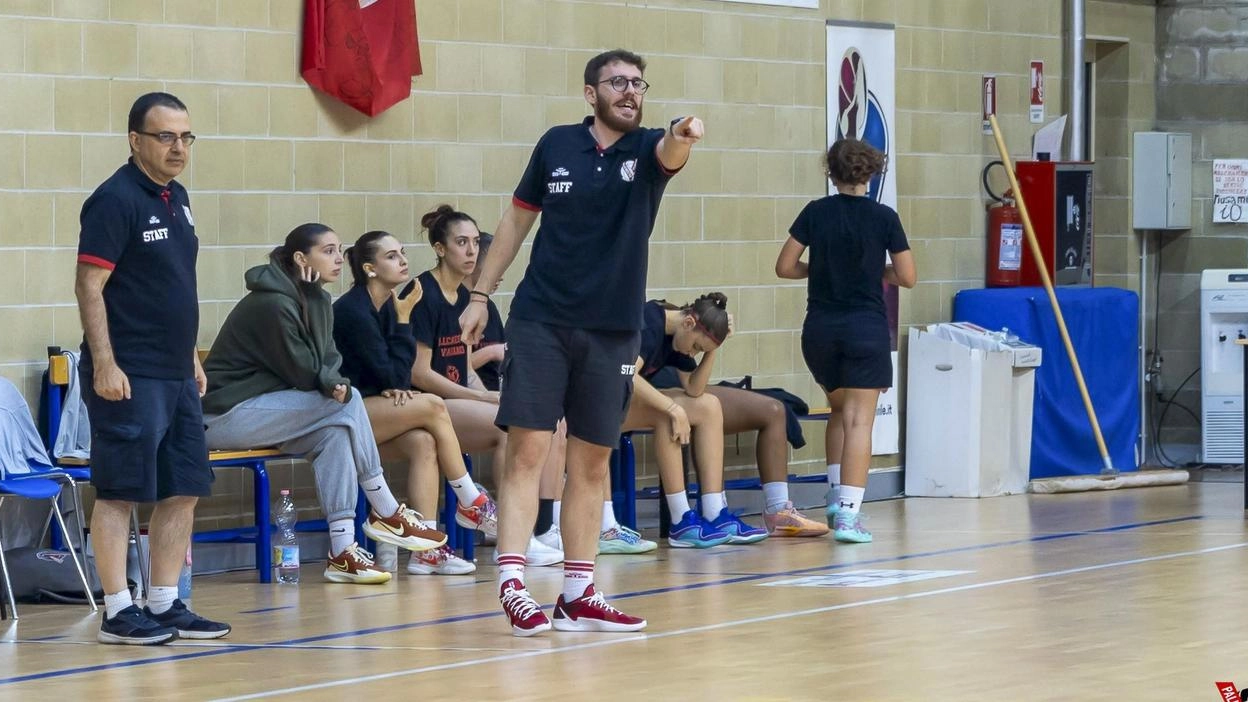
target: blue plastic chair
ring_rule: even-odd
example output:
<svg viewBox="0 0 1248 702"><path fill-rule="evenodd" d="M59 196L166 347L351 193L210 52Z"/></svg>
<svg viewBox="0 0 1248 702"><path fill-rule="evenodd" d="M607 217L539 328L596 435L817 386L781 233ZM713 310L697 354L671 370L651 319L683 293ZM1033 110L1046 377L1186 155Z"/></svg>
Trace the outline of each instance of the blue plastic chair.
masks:
<svg viewBox="0 0 1248 702"><path fill-rule="evenodd" d="M0 507L6 498L11 496L37 500L47 500L51 503L52 512L62 532L66 534L66 527L58 502L62 485L49 477L43 477L39 474L33 474L29 477L13 477L0 480ZM3 535L0 531L0 572L4 579L8 605L12 610L12 618L17 621L18 617L10 576L4 555ZM88 583L83 565L75 551L70 548L69 553L74 562L82 584L84 594L90 605L92 612L99 611ZM0 603L0 620L8 616Z"/></svg>

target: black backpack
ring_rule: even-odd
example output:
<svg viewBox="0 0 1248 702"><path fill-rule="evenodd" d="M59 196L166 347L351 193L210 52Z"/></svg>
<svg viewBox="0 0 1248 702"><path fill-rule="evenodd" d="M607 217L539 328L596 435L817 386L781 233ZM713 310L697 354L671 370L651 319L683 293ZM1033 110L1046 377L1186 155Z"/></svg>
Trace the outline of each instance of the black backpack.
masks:
<svg viewBox="0 0 1248 702"><path fill-rule="evenodd" d="M60 603L85 604L86 600L77 570L69 552L51 549L28 547L20 547L4 552L15 600L28 603ZM97 602L101 602L105 594L96 572L93 558L87 555L84 566L88 583Z"/></svg>

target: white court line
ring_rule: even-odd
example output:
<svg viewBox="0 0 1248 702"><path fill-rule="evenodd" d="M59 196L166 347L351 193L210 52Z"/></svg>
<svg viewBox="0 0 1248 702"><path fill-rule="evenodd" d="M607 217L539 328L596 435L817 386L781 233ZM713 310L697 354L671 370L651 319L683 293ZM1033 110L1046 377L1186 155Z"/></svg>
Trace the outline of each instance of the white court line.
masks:
<svg viewBox="0 0 1248 702"><path fill-rule="evenodd" d="M367 651L440 651L473 652L508 651L513 649L501 647L392 646L359 644L355 645L346 644L340 645L308 644L245 644L222 641L202 641L181 640L164 645L164 649L195 648L232 648L256 650L269 649L287 649L315 651L322 650ZM62 646L99 646L96 640L49 640L27 639L1 639L0 644L12 644Z"/></svg>
<svg viewBox="0 0 1248 702"><path fill-rule="evenodd" d="M286 688L227 698L217 698L216 702L232 702L299 693L339 686L371 682L400 677L572 651L577 651L646 640L652 640L835 611L922 598L1076 574L1118 567L1212 553L1246 547L1248 541L1216 547L1107 563L919 592L768 615L658 633L611 638L607 640L502 655L326 682Z"/></svg>

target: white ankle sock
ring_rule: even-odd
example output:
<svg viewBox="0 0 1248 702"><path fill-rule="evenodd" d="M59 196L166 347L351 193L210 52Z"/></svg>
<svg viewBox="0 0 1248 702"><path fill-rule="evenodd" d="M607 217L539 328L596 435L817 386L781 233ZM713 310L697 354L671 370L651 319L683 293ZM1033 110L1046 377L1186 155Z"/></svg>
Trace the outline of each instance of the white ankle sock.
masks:
<svg viewBox="0 0 1248 702"><path fill-rule="evenodd" d="M552 526L559 526L561 517L561 500L554 500L552 507Z"/></svg>
<svg viewBox="0 0 1248 702"><path fill-rule="evenodd" d="M841 483L841 463L836 463L834 464L827 464L827 478L829 486L834 489Z"/></svg>
<svg viewBox="0 0 1248 702"><path fill-rule="evenodd" d="M841 484L839 488L839 513L851 516L858 514L860 510L862 501L865 494L865 488L845 485Z"/></svg>
<svg viewBox="0 0 1248 702"><path fill-rule="evenodd" d="M120 612L133 604L132 596L129 590L124 589L114 594L106 594L104 600L107 618L112 619Z"/></svg>
<svg viewBox="0 0 1248 702"><path fill-rule="evenodd" d="M787 482L778 481L765 483L762 486L765 498L766 508L766 512L773 513L780 511L789 501L789 491Z"/></svg>
<svg viewBox="0 0 1248 702"><path fill-rule="evenodd" d="M615 515L612 500L604 500L601 518L601 532L605 532L617 526L618 522Z"/></svg>
<svg viewBox="0 0 1248 702"><path fill-rule="evenodd" d="M594 561L580 561L564 560L562 595L565 602L570 602L583 596L588 588L593 583Z"/></svg>
<svg viewBox="0 0 1248 702"><path fill-rule="evenodd" d="M355 542L354 524L352 519L341 519L332 521L328 525L331 540L330 551L332 556L337 556L347 549L351 544Z"/></svg>
<svg viewBox="0 0 1248 702"><path fill-rule="evenodd" d="M687 495L683 490L679 492L665 495L673 523L679 522L685 513L691 509Z"/></svg>
<svg viewBox="0 0 1248 702"><path fill-rule="evenodd" d="M497 560L499 569L498 574L500 587L507 581L513 579L519 580L522 586L524 585L524 574L526 562L526 558L524 554L508 553L500 553Z"/></svg>
<svg viewBox="0 0 1248 702"><path fill-rule="evenodd" d="M382 474L371 477L360 482L367 500L375 513L383 517L389 517L395 514L399 508L399 504L391 492Z"/></svg>
<svg viewBox="0 0 1248 702"><path fill-rule="evenodd" d="M459 502L466 506L470 506L474 504L480 494L470 474L465 473L460 479L448 481Z"/></svg>
<svg viewBox="0 0 1248 702"><path fill-rule="evenodd" d="M178 594L178 588L175 586L152 586L147 596L146 605L154 614L162 614L170 609Z"/></svg>
<svg viewBox="0 0 1248 702"><path fill-rule="evenodd" d="M723 509L727 507L726 498L726 491L703 494L700 501L700 504L703 517L708 521L712 521L717 518Z"/></svg>

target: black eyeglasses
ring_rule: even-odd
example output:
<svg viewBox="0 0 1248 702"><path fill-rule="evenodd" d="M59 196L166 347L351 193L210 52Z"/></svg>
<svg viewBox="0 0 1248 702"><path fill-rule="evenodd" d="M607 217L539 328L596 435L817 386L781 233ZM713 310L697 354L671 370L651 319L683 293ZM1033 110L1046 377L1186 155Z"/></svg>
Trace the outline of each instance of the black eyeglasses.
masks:
<svg viewBox="0 0 1248 702"><path fill-rule="evenodd" d="M624 93L630 85L639 94L644 94L650 86L648 82L640 78L629 78L625 76L615 76L610 78L598 81L598 84L609 83L612 89L620 93Z"/></svg>
<svg viewBox="0 0 1248 702"><path fill-rule="evenodd" d="M187 132L181 134L165 131L154 133L142 131L136 131L136 133L157 139L162 145L169 146L173 145L175 141L180 140L184 146L191 146L197 138L195 134Z"/></svg>

